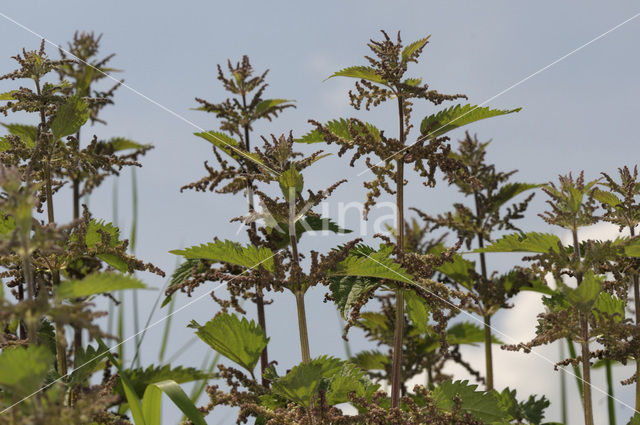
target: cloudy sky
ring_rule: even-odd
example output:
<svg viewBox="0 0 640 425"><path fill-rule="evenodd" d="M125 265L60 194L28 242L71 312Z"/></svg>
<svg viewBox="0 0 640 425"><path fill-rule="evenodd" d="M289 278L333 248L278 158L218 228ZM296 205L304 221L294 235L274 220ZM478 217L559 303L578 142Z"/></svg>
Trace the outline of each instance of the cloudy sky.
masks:
<svg viewBox="0 0 640 425"><path fill-rule="evenodd" d="M640 59L636 53L640 30L640 18L635 18L559 62L554 62L640 13L636 3L624 1L515 2L509 1L462 2L434 1L423 2L343 1L308 2L274 1L107 2L23 0L0 5L0 73L15 68L10 57L23 48L35 49L40 39L18 23L57 44L65 44L77 29L103 33L102 54L117 53L111 64L125 71L116 75L133 89L120 88L114 106L103 111L109 125L90 129L100 137L122 136L156 145L137 174L140 187L140 217L137 254L170 272L177 260L167 251L218 238L245 238L228 220L245 212L245 201L214 194L179 193L179 187L202 176L202 160L211 157L209 145L191 134L199 128L216 129L217 123L211 116L193 110L196 95L216 102L226 96L216 79L215 65L249 55L256 70L270 69L267 97L296 99L298 108L285 112L280 120L256 127L257 134L307 131L309 117L322 121L343 116L358 116L392 132L397 132L393 104L369 113L351 111L346 94L353 81L334 79L322 82L329 74L346 66L363 64L368 38L379 38L378 30L400 31L407 42L432 34L421 63L409 69L442 93L466 93L473 104L485 102L496 108L524 107L520 113L479 123L468 128L484 140L493 139L488 156L501 170L519 169L518 180L545 183L561 173L585 171L588 179L636 163L639 152L636 127L640 92ZM558 374L547 359L537 356L496 351L496 387L516 387L520 395L544 394L553 400L547 419L559 419ZM275 296L276 307L267 309L271 358L278 359L280 371L299 361L293 295ZM305 178L309 188L320 189L343 177L348 179L329 204L328 215L336 217L339 202L362 201L363 163L349 169L346 161L333 156L320 162ZM322 303L324 288L308 293L312 355L328 354L344 356L338 321L332 306ZM499 313L494 326L519 341L531 336L541 305L537 296L529 294L516 299L517 310ZM443 211L460 196L444 185L426 190L415 177L407 190L408 204L433 213ZM216 305L205 297L174 316L170 352L174 352L193 337L184 327L192 318L204 323L215 313ZM126 172L120 180L118 222L128 232L131 221L131 176ZM90 200L95 216L112 219L113 184L109 182ZM522 227L529 230L553 231L536 216L544 209L544 195L538 194ZM146 365L156 361L162 325L149 330L141 355ZM302 249L326 249L346 241L346 237L320 235L304 239ZM208 349L198 341L178 362L198 366ZM605 398L595 391L596 423L601 423L606 412ZM70 217L68 194L61 194L57 201L60 220ZM490 267L505 269L517 256L491 257ZM558 358L559 346L543 347L538 353L553 362ZM154 297L145 292L139 314L146 318ZM361 222L355 209L346 217L345 226L357 229ZM571 423L581 423L578 398L572 399ZM623 403L632 404L632 388L616 388ZM435 111L431 105L416 105L415 119ZM369 346L354 332L351 349L358 350ZM481 348L468 350L475 365L482 365ZM618 403L619 423L630 416L631 410ZM165 282L152 276L140 276L152 286L161 287ZM226 422L224 412L208 417L211 424ZM629 370L617 368L615 378L628 378ZM595 371L597 386L604 385L603 371ZM2 92L13 87L10 82L1 82ZM389 212L380 210L372 214L372 219ZM180 296L178 306L190 301ZM161 310L153 319L160 319L166 312ZM369 222L367 240L373 232ZM129 320L128 334L134 332ZM46 48L55 57L55 48Z"/></svg>

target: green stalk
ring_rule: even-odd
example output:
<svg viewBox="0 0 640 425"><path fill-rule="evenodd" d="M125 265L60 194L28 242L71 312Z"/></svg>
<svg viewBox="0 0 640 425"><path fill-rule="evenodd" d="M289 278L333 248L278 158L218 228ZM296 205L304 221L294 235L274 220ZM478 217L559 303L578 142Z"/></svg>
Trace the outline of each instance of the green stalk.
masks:
<svg viewBox="0 0 640 425"><path fill-rule="evenodd" d="M290 210L288 223L292 253L292 272L296 281L297 287L294 291L296 302L301 352L302 360L304 364L309 364L311 359L310 354L308 330L306 316L306 312L304 300L305 289L302 285L299 274L300 267L297 240L295 228L295 197L296 195L295 188L289 188L290 192L289 198Z"/></svg>
<svg viewBox="0 0 640 425"><path fill-rule="evenodd" d="M640 285L639 278L636 273L632 278L634 294L634 302L636 325L640 325ZM635 410L640 412L640 377L640 358L636 358L636 373L635 400ZM633 225L629 225L630 233L631 237L635 237L635 230Z"/></svg>
<svg viewBox="0 0 640 425"><path fill-rule="evenodd" d="M398 287L395 292L396 300L395 313L394 340L392 366L391 399L391 407L395 408L399 407L400 395L402 384L402 359L404 320L404 293L402 287ZM403 198L404 180L404 161L402 157L396 160L396 206L397 258L400 263L403 259L404 247L404 202ZM399 140L403 146L405 142L404 125L404 113L402 96L398 96L399 134Z"/></svg>
<svg viewBox="0 0 640 425"><path fill-rule="evenodd" d="M72 181L73 203L73 221L79 219L80 213L80 198L79 194L80 190L80 181L78 176L75 176ZM82 328L77 326L73 326L74 334L73 352L75 358L75 355L82 346ZM77 148L79 151L80 137L80 130L78 130L76 134L76 139L78 144Z"/></svg>
<svg viewBox="0 0 640 425"><path fill-rule="evenodd" d="M138 188L136 171L134 166L131 171L132 183L132 226L130 236L130 250L133 255L135 253L137 233L138 213ZM140 309L138 297L138 291L133 291L133 310L134 340L136 347L135 359L137 360L137 365L140 366L140 359L138 355L138 351L140 347L141 339L139 335L139 311Z"/></svg>
<svg viewBox="0 0 640 425"><path fill-rule="evenodd" d="M582 404L584 404L583 390L582 379L582 374L578 366L572 366L574 375L576 379L576 383L579 393ZM568 346L569 354L571 358L577 358L577 353L572 339L568 337L566 339Z"/></svg>
<svg viewBox="0 0 640 425"><path fill-rule="evenodd" d="M561 398L561 416L563 424L567 424L568 420L567 401L567 397L566 378L565 374L564 369L561 369L560 374ZM564 360L565 357L564 352L564 346L561 340L559 345L560 353L560 361Z"/></svg>
<svg viewBox="0 0 640 425"><path fill-rule="evenodd" d="M118 302L118 311L116 327L117 335L119 340L122 341L124 337L124 296L123 291L119 291L116 295ZM114 226L118 227L119 221L119 180L114 178L113 185L113 190L112 195L113 199L112 204L112 217ZM118 358L124 359L124 344L119 344L117 349L118 351Z"/></svg>
<svg viewBox="0 0 640 425"><path fill-rule="evenodd" d="M581 343L582 370L583 380L583 390L585 425L594 425L593 414L591 384L589 338L589 327L588 318L586 313L580 312ZM581 256L577 231L577 226L574 224L572 231L574 247L574 258L579 265ZM582 276L579 272L576 277L579 285L582 283Z"/></svg>
<svg viewBox="0 0 640 425"><path fill-rule="evenodd" d="M165 323L158 359L160 364L162 364L164 360L165 355L168 342L173 312L175 308L175 301L176 297L172 297L169 304L169 309Z"/></svg>
<svg viewBox="0 0 640 425"><path fill-rule="evenodd" d="M486 309L485 305L485 314L483 315L484 323L484 337L485 361L486 391L492 391L494 387L494 379L493 366L492 347L491 314ZM488 283L487 278L487 273L486 258L484 253L480 253L480 260L483 283ZM477 220L479 225L481 222L481 213L478 197L478 193L474 191L474 196ZM481 232L477 234L479 248L484 248L484 240Z"/></svg>
<svg viewBox="0 0 640 425"><path fill-rule="evenodd" d="M352 352L349 341L343 339L343 344L345 352L346 357L348 360L352 359ZM337 313L337 314L339 325L341 332L344 327L344 322L338 311Z"/></svg>
<svg viewBox="0 0 640 425"><path fill-rule="evenodd" d="M263 294L259 291L256 291L256 296L255 301L257 309L258 323L261 329L266 333L266 323ZM264 377L264 373L269 363L267 347L266 345L261 354L261 361L260 359L261 371L262 385L268 387L269 383ZM253 183L251 179L247 179L247 193L249 213L253 213L255 210L253 196ZM244 125L245 147L249 154L250 149L250 137L249 126L248 123ZM251 232L255 235L257 232L256 224L253 220L250 225ZM243 107L246 113L247 106L246 101L246 95L243 91L242 97Z"/></svg>
<svg viewBox="0 0 640 425"><path fill-rule="evenodd" d="M46 158L44 163L45 181L45 189L47 209L48 223L55 224L52 187L51 166L51 148L47 143L46 150ZM63 377L67 375L67 366L66 339L64 333L64 326L56 322L55 326L58 373ZM52 283L54 288L60 285L60 274L59 269L51 270L52 276ZM46 125L45 109L40 107L40 120L41 118L40 132L44 129ZM39 80L35 79L36 88L38 96L41 96L41 92ZM41 292L43 297L47 297L47 291L44 287ZM43 136L38 133L39 140Z"/></svg>
<svg viewBox="0 0 640 425"><path fill-rule="evenodd" d="M612 363L610 359L605 359L605 365L607 385L607 399L608 409L609 425L616 425L615 411L614 396L614 392L612 372Z"/></svg>

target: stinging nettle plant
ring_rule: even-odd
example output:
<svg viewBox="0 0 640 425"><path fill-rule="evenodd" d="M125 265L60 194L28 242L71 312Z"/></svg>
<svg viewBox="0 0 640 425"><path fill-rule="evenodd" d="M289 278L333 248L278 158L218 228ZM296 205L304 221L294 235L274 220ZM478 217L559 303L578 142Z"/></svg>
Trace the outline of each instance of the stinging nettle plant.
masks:
<svg viewBox="0 0 640 425"><path fill-rule="evenodd" d="M440 329L444 331L446 319L452 315L450 298L453 294L430 280L434 266L440 265L441 258L415 255L405 258L404 251L404 187L407 183L405 176L405 165L411 165L419 176L426 179L425 186L435 186L435 170L441 170L451 179L457 178L461 179L470 178L462 163L449 156L450 148L445 135L448 131L479 120L520 110L496 110L469 105L458 105L425 117L420 124L420 133L413 142L406 144L413 125L411 119L413 101L424 100L438 106L443 102L467 97L460 94L449 95L438 93L420 79L405 76L409 63L415 63L429 40L429 36L404 46L398 33L395 43L383 30L383 41L371 41L368 45L373 55L365 57L370 65L345 68L329 77L356 77L355 91L349 91L350 104L358 110L364 105L367 110L389 100L396 102L398 126L397 137L388 137L374 126L355 118L330 121L325 125L312 120L317 129L298 140L307 143L323 141L340 145L339 156L354 150L350 165L362 157L375 179L364 184L368 192L364 215L383 191L395 196L397 213L396 224L396 243L387 245L392 249L385 253L385 262L377 261L391 272L393 268L384 263L392 261L388 254L395 254L396 267L406 267L410 264L414 272L409 277L397 271L384 277L395 287L395 316L391 398L391 407L398 407L402 383L401 375L405 294L408 285L415 285L413 289L424 293L432 312L449 309L449 313L439 313ZM373 292L369 289L358 291L368 296ZM376 286L380 282L370 282L370 286Z"/></svg>

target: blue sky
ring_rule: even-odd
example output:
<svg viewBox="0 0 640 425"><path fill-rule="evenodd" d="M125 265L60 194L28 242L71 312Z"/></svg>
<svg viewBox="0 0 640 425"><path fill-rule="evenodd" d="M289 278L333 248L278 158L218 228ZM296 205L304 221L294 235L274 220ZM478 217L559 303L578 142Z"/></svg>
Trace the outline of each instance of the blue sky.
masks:
<svg viewBox="0 0 640 425"><path fill-rule="evenodd" d="M401 31L406 42L432 34L421 63L409 69L442 93L467 93L470 103L480 104L638 13L640 8L629 1L597 2L428 1L222 2L217 1L163 2L23 1L0 5L0 12L58 44L66 44L76 29L103 33L102 54L117 53L111 64L125 71L119 75L128 85L202 128L216 129L214 117L193 110L196 95L215 102L226 96L216 79L216 64L249 55L256 70L269 69L267 97L296 99L297 109L286 111L279 120L256 127L256 134L308 131L308 118L322 121L343 116L358 116L390 132L397 131L393 104L368 113L351 110L346 93L353 81L334 79L322 82L329 74L346 66L363 64L368 38L379 38L378 30ZM637 53L640 25L639 17L493 100L489 105L498 108L524 107L520 113L483 122L468 128L482 139L493 139L488 156L501 170L519 169L519 180L545 183L561 173L584 171L589 179L603 171L614 173L618 166L635 165L640 151L635 124L640 110L640 59ZM89 130L101 137L121 136L156 145L137 172L140 189L140 218L137 254L170 272L177 260L167 251L219 237L236 239L237 227L226 222L244 212L245 202L225 195L178 192L181 185L201 177L203 160L211 157L209 145L191 134L199 130L124 87L117 90L116 105L104 110L107 127L97 125ZM514 369L497 374L497 387L517 385L522 394L535 392L553 397L557 392L558 375L547 362L530 355L501 353L499 359ZM281 370L299 362L293 295L276 295L274 308L269 308L270 357L278 359ZM338 322L332 306L322 303L324 288L313 291L308 295L312 355L344 355ZM349 180L334 196L333 202L362 200L362 162L350 169L346 160L331 156L311 170L306 180L311 189L320 189L343 177ZM10 57L23 48L35 49L40 39L0 16L0 73L14 69ZM425 189L416 179L407 189L410 204L433 213L443 211L459 196L443 184L435 189ZM494 325L517 336L530 335L540 306L537 299L518 299L519 315L511 311L497 317ZM184 326L192 319L202 322L210 318L217 306L206 297L173 317L174 336L171 353L192 337ZM125 172L119 185L119 224L127 230L131 221L130 175ZM90 200L95 216L112 219L112 182L108 182ZM526 229L552 231L535 215L543 210L544 195L538 194L522 226ZM156 360L161 326L149 331L141 357L147 364ZM327 249L347 239L335 236L316 236L303 241L303 249ZM198 365L207 348L199 341L177 362ZM68 193L57 199L60 220L70 216ZM431 105L416 105L414 119L436 111ZM154 296L144 293L140 314L145 317ZM595 392L596 415L605 414L605 401ZM624 402L632 402L631 386L617 393ZM358 334L353 334L354 351L367 346ZM549 419L558 419L559 401L553 400ZM496 259L493 268L505 267L514 257ZM576 397L571 423L579 423L579 405ZM141 275L150 285L163 286L163 280ZM477 365L481 363L480 349L468 351ZM359 217L354 212L346 226L359 227ZM556 360L557 346L540 351ZM224 415L218 413L208 418L211 424L222 421ZM620 420L630 415L630 411L619 405ZM615 378L628 377L628 370L619 369ZM2 92L12 83L2 82Z"/></svg>

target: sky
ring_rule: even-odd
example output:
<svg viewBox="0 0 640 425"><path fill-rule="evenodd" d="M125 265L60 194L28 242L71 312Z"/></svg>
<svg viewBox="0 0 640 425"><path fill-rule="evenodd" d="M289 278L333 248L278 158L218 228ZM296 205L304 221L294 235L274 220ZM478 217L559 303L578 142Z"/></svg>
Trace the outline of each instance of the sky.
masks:
<svg viewBox="0 0 640 425"><path fill-rule="evenodd" d="M42 36L57 45L66 45L76 30L103 33L101 54L117 53L111 65L124 71L115 75L131 88L120 87L115 98L116 105L105 109L102 116L109 124L82 130L103 137L121 136L156 146L142 161L144 167L136 172L140 190L137 255L171 273L177 259L167 251L204 242L216 237L244 241L245 234L228 221L246 211L245 200L227 195L178 191L181 186L203 176L202 161L212 158L209 144L191 134L202 129L216 129L218 122L210 115L189 109L196 107L195 96L218 102L227 96L216 78L216 65L248 54L256 71L270 69L265 97L296 99L297 110L288 110L276 121L255 126L255 135L303 134L310 129L308 118L324 121L339 117L356 116L391 132L398 131L392 104L370 112L352 110L346 93L354 81L324 78L349 65L364 65L368 39L380 37L379 30L400 31L406 43L431 34L421 62L410 67L410 74L422 77L432 88L445 93L465 93L473 104L485 103L494 108L524 108L519 113L480 122L466 128L483 140L492 140L487 157L501 170L518 169L517 181L542 183L556 179L556 175L584 170L587 178L597 178L600 172L615 173L618 166L635 165L640 152L635 125L640 109L640 58L636 53L640 30L640 16L611 31L640 12L640 6L630 1L597 2L428 1L222 2L217 1L163 2L19 1L0 5L0 72L10 72L16 63L9 59L23 48L36 49ZM499 368L495 386L517 388L519 395L544 394L553 400L546 419L559 420L558 375L551 363L559 359L558 345L540 348L539 355L494 351ZM337 216L339 202L363 201L364 163L351 168L346 160L333 155L310 169L304 179L310 189L319 190L340 179L348 179L328 204L328 216ZM280 372L299 362L294 296L282 293L267 310L270 357L278 360ZM324 354L344 356L340 326L333 306L322 302L326 288L316 288L307 294L312 357ZM114 184L110 180L89 199L95 216L116 221L127 235L132 224L131 174L124 172L117 186L118 214L113 214ZM516 309L499 313L494 322L496 328L520 342L533 335L535 316L543 310L538 296L529 293L515 298ZM411 174L406 203L432 213L442 212L463 199L443 182L434 189L427 189ZM193 318L202 324L215 314L217 305L205 296L172 316L171 354L194 338L186 326ZM526 230L558 232L536 216L545 209L544 194L538 193L521 225ZM163 323L148 330L140 355L145 365L156 361ZM301 250L327 250L350 237L318 234L303 240ZM198 366L210 349L198 340L175 362ZM139 316L145 321L158 292L140 294ZM69 192L56 197L59 220L71 217ZM503 270L519 258L515 255L491 257L489 267ZM607 405L604 396L595 390L596 423L603 423ZM579 399L572 398L569 424L581 422ZM617 398L632 405L633 388L617 386ZM475 366L482 365L482 347L464 350ZM371 346L355 331L350 342L354 352ZM347 213L344 225L357 230L361 224L356 210ZM415 120L439 110L430 105L415 105ZM212 424L229 422L228 411L215 412L206 419ZM389 212L382 208L372 213L365 239L370 243L374 220ZM618 423L623 423L632 411L617 402ZM165 280L141 273L140 278L159 289ZM175 423L176 413L165 400L165 423ZM595 371L595 385L604 388L604 371ZM630 376L628 368L616 367L616 380ZM185 306L191 299L179 294L177 306ZM155 311L152 321L163 319L167 310ZM126 334L133 334L132 315L128 316ZM12 88L11 82L1 82L1 92ZM610 235L610 229L595 229L597 235ZM130 359L135 347L127 343L126 352ZM454 142L465 133L458 131L451 134ZM50 56L57 56L54 47L46 46Z"/></svg>

